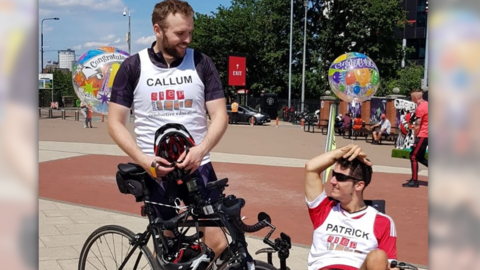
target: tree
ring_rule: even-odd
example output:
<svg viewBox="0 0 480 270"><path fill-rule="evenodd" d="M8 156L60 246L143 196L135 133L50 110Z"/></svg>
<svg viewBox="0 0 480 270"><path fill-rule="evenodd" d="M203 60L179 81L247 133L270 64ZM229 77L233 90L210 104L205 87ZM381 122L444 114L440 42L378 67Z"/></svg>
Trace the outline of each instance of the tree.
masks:
<svg viewBox="0 0 480 270"><path fill-rule="evenodd" d="M218 69L223 85L228 85L228 54L241 53L247 56L247 88L256 94L265 88L286 98L288 89L289 51L290 29L290 1L280 0L232 0L231 6L227 8L220 6L215 13L195 15L195 29L191 46L202 51L211 57ZM307 24L306 80L306 99L317 98L329 89L327 78L328 70L333 59L347 52L354 51L364 53L372 59L380 70L382 81L389 81L396 78L403 55L400 39L395 38L394 32L397 27L402 27L405 21L405 12L396 0L309 0L311 4L308 9ZM294 0L292 71L292 98L300 98L302 74L303 54L304 9L302 0Z"/></svg>
<svg viewBox="0 0 480 270"><path fill-rule="evenodd" d="M387 87L387 90L385 94L392 94L391 90L397 86L400 90L399 94L408 96L410 94L411 90L421 88L421 81L424 77L424 67L417 65L411 64L402 69L398 70L397 73L398 78L396 78L386 83Z"/></svg>
<svg viewBox="0 0 480 270"><path fill-rule="evenodd" d="M401 39L395 38L395 29L404 27L405 17L405 12L399 4L397 0L337 0L326 1L314 0L314 8L320 12L311 15L318 17L313 19L314 28L319 34L317 38L319 44L321 44L320 54L323 60L320 66L323 74L327 74L329 68L332 62L339 56L347 52L357 52L365 54L375 62L380 72L382 80L389 80L396 76L396 71L400 69L403 52L401 45Z"/></svg>

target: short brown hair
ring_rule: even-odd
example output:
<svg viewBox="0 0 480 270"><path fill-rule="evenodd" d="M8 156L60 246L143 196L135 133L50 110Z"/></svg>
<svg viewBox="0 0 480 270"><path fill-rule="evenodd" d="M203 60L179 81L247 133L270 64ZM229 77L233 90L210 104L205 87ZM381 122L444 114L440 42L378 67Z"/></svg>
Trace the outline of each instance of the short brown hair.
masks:
<svg viewBox="0 0 480 270"><path fill-rule="evenodd" d="M164 30L167 26L165 21L168 15L171 14L176 15L174 14L179 13L185 16L193 16L194 12L192 7L186 1L176 0L164 0L164 1L157 3L154 8L152 15L152 25L158 24Z"/></svg>
<svg viewBox="0 0 480 270"><path fill-rule="evenodd" d="M411 95L413 93L418 93L419 92L423 93L423 90L421 89L416 88L418 89L414 89L411 91Z"/></svg>
<svg viewBox="0 0 480 270"><path fill-rule="evenodd" d="M372 167L367 165L359 160L357 158L351 161L347 159L343 158L337 160L337 162L343 170L344 169L350 169L349 176L353 177L362 181L365 183L365 187L369 185L371 181L372 173Z"/></svg>

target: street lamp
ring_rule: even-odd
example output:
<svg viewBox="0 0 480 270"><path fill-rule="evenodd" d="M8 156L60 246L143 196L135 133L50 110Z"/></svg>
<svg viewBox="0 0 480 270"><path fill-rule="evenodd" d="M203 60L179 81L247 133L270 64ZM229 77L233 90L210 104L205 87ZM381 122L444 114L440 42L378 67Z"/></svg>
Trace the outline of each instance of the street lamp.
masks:
<svg viewBox="0 0 480 270"><path fill-rule="evenodd" d="M40 73L43 73L43 62L44 64L43 57L44 50L43 41L43 22L46 20L59 20L59 18L57 17L51 17L53 18L48 18L42 19L41 24L41 69Z"/></svg>
<svg viewBox="0 0 480 270"><path fill-rule="evenodd" d="M130 56L131 52L131 31L130 24L131 26L130 20L131 22L130 9L127 7L125 7L123 11L123 16L126 16L127 14L127 9L128 11L128 31L126 39L127 39L128 47L128 52Z"/></svg>
<svg viewBox="0 0 480 270"><path fill-rule="evenodd" d="M307 21L308 1L309 0L304 0L305 15L304 18L304 40L303 59L303 63L302 82L301 103L301 112L305 111L304 110L305 88L305 79L306 51L306 35Z"/></svg>
<svg viewBox="0 0 480 270"><path fill-rule="evenodd" d="M292 53L293 33L293 1L295 0L291 0L291 5L290 24L290 39L289 58L289 77L288 96L288 108L292 107L291 106L291 93L292 67Z"/></svg>

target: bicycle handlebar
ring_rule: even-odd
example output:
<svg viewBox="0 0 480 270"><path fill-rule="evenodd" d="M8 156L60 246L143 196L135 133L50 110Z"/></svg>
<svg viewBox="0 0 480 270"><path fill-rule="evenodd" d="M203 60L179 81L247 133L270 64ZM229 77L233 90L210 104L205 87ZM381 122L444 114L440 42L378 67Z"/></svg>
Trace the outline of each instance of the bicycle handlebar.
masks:
<svg viewBox="0 0 480 270"><path fill-rule="evenodd" d="M402 270L418 270L418 268L413 265L403 262L396 261L392 261L390 264L390 268L398 268Z"/></svg>

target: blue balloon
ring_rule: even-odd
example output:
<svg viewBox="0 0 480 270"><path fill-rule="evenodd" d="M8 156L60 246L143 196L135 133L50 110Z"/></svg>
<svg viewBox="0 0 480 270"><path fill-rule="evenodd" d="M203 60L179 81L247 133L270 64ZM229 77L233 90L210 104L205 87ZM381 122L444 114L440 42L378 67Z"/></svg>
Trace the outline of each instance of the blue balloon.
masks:
<svg viewBox="0 0 480 270"><path fill-rule="evenodd" d="M358 85L354 87L353 90L356 95L358 95L359 94L361 89L360 86L358 86Z"/></svg>

